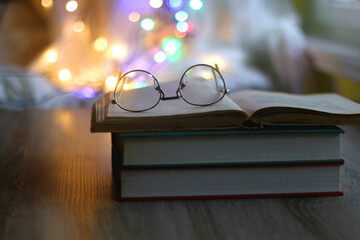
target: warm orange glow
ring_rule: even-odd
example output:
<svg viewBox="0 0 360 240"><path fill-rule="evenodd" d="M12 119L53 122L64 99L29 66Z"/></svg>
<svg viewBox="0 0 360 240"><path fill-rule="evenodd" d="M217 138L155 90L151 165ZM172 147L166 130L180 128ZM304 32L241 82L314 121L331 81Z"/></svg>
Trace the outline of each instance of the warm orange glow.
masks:
<svg viewBox="0 0 360 240"><path fill-rule="evenodd" d="M82 21L79 21L75 22L73 26L73 30L76 32L82 32L84 30L85 26L84 22Z"/></svg>
<svg viewBox="0 0 360 240"><path fill-rule="evenodd" d="M45 53L47 61L51 63L53 63L57 61L57 57L58 57L57 51L53 49L50 49Z"/></svg>
<svg viewBox="0 0 360 240"><path fill-rule="evenodd" d="M93 46L95 50L100 52L105 50L107 47L108 42L106 38L104 37L100 37L96 39L93 45Z"/></svg>
<svg viewBox="0 0 360 240"><path fill-rule="evenodd" d="M188 34L185 32L180 32L177 30L175 30L175 36L178 38L183 38Z"/></svg>
<svg viewBox="0 0 360 240"><path fill-rule="evenodd" d="M69 80L71 76L71 72L67 69L63 69L59 72L58 76L61 81L65 81Z"/></svg>
<svg viewBox="0 0 360 240"><path fill-rule="evenodd" d="M49 8L53 5L53 1L51 0L41 0L41 5L45 8Z"/></svg>
<svg viewBox="0 0 360 240"><path fill-rule="evenodd" d="M116 86L117 80L115 76L111 75L112 76L107 77L105 81L105 83L106 87L110 88L114 88Z"/></svg>
<svg viewBox="0 0 360 240"><path fill-rule="evenodd" d="M124 45L114 45L116 46L112 47L111 52L112 56L115 58L121 59L125 57L126 55L126 49Z"/></svg>

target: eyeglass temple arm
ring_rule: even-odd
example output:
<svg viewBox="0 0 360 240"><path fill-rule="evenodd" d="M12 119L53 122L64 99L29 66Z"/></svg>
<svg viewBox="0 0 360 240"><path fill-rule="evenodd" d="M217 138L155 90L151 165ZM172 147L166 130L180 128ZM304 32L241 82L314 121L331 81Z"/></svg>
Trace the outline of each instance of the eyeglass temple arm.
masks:
<svg viewBox="0 0 360 240"><path fill-rule="evenodd" d="M218 83L216 74L213 68L211 68L212 73L214 77L215 82L217 90L220 91L220 89ZM217 64L215 62L215 68L218 72L219 70L219 68Z"/></svg>
<svg viewBox="0 0 360 240"><path fill-rule="evenodd" d="M115 95L116 88L114 91L114 98L111 102L112 104L116 104ZM125 78L121 86L120 90L122 90L123 87L125 82ZM120 76L119 80L119 82L122 76L122 72L120 72L119 75Z"/></svg>

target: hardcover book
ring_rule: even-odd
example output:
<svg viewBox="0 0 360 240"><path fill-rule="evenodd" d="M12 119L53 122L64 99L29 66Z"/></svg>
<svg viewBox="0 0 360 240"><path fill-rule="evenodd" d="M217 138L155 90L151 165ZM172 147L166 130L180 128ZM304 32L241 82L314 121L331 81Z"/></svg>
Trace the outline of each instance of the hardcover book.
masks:
<svg viewBox="0 0 360 240"><path fill-rule="evenodd" d="M112 133L112 143L122 156L118 160L124 166L166 166L170 167L187 165L198 166L219 165L223 166L228 165L274 164L281 163L313 163L335 161L340 160L340 134L344 132L339 128L335 126L305 126L269 127L267 126L262 129L250 129L191 131L155 132L142 132Z"/></svg>
<svg viewBox="0 0 360 240"><path fill-rule="evenodd" d="M169 168L152 168L139 166L135 168L130 168L122 166L114 171L115 182L119 198L123 200L150 199L178 199L201 198L221 198L244 197L291 196L324 195L342 195L340 184L340 166L344 163L341 161L335 162L312 164L289 164L267 165L243 166L220 166Z"/></svg>

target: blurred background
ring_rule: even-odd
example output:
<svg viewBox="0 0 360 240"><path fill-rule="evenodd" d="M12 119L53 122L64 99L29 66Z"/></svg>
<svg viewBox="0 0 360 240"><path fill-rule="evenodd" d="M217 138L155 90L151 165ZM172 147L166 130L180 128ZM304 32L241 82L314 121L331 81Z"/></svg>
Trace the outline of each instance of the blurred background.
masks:
<svg viewBox="0 0 360 240"><path fill-rule="evenodd" d="M218 64L231 92L249 88L297 93L328 92L336 92L360 103L360 0L354 0L182 0L69 0L0 0L0 107L10 109L52 108L90 106L107 92L113 90L120 74L133 69L143 69L151 72L161 81L178 81L183 71L190 66L197 63Z"/></svg>

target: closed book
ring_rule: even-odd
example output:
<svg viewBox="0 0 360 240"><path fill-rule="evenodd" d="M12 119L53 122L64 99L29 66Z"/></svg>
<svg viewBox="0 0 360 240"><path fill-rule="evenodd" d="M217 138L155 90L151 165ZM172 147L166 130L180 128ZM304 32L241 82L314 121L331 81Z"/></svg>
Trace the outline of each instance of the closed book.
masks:
<svg viewBox="0 0 360 240"><path fill-rule="evenodd" d="M153 167L146 166L128 167L122 166L116 170L116 180L118 195L121 200L165 199L219 198L250 197L289 196L332 195L342 195L340 184L340 165L344 163L340 159L338 162L295 164L257 165L246 166L242 165L235 165L223 167L215 166L200 167L186 166L173 168Z"/></svg>
<svg viewBox="0 0 360 240"><path fill-rule="evenodd" d="M120 161L123 166L153 165L170 166L174 166L186 164L199 165L217 164L221 166L236 164L262 164L318 162L327 162L340 159L340 152L339 147L340 135L343 131L339 128L335 126L289 126L285 127L267 127L262 129L244 130L246 129L228 130L195 131L159 132L144 132L112 133L112 142L115 149L121 157L116 161Z"/></svg>

